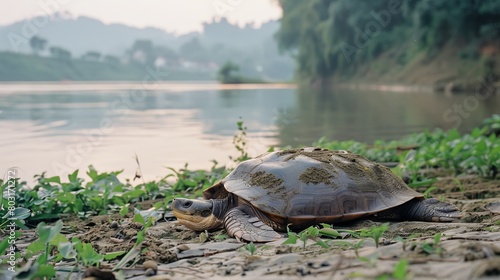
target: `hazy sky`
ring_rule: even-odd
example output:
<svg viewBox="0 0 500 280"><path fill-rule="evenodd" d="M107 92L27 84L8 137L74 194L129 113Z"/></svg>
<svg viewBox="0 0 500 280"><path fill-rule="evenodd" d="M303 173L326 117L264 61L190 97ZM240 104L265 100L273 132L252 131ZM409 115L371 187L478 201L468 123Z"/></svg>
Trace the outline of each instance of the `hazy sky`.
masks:
<svg viewBox="0 0 500 280"><path fill-rule="evenodd" d="M83 15L99 19L106 23L122 23L133 26L140 27L153 26L180 34L192 31L200 31L203 23L222 16L227 17L230 22L242 25L246 23L253 22L258 25L272 19L278 19L281 15L281 11L275 0L133 0L12 0L0 0L0 25L5 25L13 22L30 18L36 15L45 15L50 14L54 11L62 12L67 11L74 16Z"/></svg>

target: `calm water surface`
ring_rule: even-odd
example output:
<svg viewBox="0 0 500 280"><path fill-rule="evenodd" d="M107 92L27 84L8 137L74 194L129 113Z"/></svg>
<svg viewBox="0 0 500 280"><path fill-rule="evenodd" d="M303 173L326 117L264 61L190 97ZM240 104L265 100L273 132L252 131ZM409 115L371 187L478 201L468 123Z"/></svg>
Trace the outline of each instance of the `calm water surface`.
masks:
<svg viewBox="0 0 500 280"><path fill-rule="evenodd" d="M368 92L343 91L339 92L322 92L300 89L216 89L199 85L190 90L186 85L173 86L164 90L149 91L144 94L120 87L97 91L65 90L65 86L56 90L29 90L30 86L23 85L22 91L0 89L0 171L5 174L10 167L18 167L22 178L30 182L33 175L46 171L48 176L62 175L79 168L81 177L91 163L98 171L111 171L124 169L124 178L132 178L137 167L135 160L137 154L146 180L158 179L168 173L167 167L179 168L188 163L190 168L210 168L213 158L221 164L231 164L228 155L236 155L232 142L238 119L242 118L249 131L249 153L254 156L266 151L269 146L300 145L309 145L322 136L340 140L351 139L368 142L378 139L396 139L413 132L436 128L446 129L457 125L461 131L467 131L480 123L482 119L500 111L500 96L492 95L481 101L470 95L445 96L441 94L420 93Z"/></svg>

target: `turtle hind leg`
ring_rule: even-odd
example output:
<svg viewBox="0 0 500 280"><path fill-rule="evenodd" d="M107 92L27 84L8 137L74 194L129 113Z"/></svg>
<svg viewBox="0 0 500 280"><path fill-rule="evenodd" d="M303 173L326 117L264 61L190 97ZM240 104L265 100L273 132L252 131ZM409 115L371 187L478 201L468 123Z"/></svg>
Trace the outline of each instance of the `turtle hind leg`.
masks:
<svg viewBox="0 0 500 280"><path fill-rule="evenodd" d="M400 219L415 220L434 222L450 222L455 221L463 217L462 213L461 213L457 207L448 203L440 201L434 198L427 199L415 199L404 204L400 206Z"/></svg>
<svg viewBox="0 0 500 280"><path fill-rule="evenodd" d="M224 219L225 227L229 235L234 237L238 239L242 239L251 242L268 242L276 240L282 237L281 235L275 231L269 226L263 223L257 216L253 215L253 211L249 211L243 207L237 207L229 210Z"/></svg>

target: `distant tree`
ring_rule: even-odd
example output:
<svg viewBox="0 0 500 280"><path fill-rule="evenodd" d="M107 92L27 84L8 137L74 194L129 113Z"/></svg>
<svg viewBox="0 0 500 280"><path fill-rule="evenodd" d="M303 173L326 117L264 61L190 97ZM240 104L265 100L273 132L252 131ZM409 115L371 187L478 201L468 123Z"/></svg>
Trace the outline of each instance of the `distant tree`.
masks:
<svg viewBox="0 0 500 280"><path fill-rule="evenodd" d="M178 59L179 57L178 53L174 50L168 47L164 46L159 46L155 47L154 51L157 56L161 56L165 58L173 60L174 59Z"/></svg>
<svg viewBox="0 0 500 280"><path fill-rule="evenodd" d="M100 59L101 55L101 53L96 51L89 51L83 55L81 59L93 61L98 61Z"/></svg>
<svg viewBox="0 0 500 280"><path fill-rule="evenodd" d="M67 50L60 47L50 47L49 50L52 57L59 59L70 59L71 57L71 53Z"/></svg>
<svg viewBox="0 0 500 280"><path fill-rule="evenodd" d="M103 60L105 63L114 64L120 64L120 59L118 57L111 55L107 55L105 56L104 56Z"/></svg>
<svg viewBox="0 0 500 280"><path fill-rule="evenodd" d="M131 48L129 52L130 54L130 58L133 60L150 65L153 65L155 60L156 56L154 52L154 48L153 43L149 40L144 40L140 39L135 41Z"/></svg>
<svg viewBox="0 0 500 280"><path fill-rule="evenodd" d="M34 54L37 55L45 49L47 42L47 40L43 38L36 36L34 36L30 38L30 46Z"/></svg>
<svg viewBox="0 0 500 280"><path fill-rule="evenodd" d="M240 81L240 77L236 74L239 70L239 66L230 61L227 61L219 70L217 74L217 80L223 83L237 83L242 81Z"/></svg>
<svg viewBox="0 0 500 280"><path fill-rule="evenodd" d="M198 38L194 38L180 46L180 53L182 58L196 62L199 62L204 63L209 61L208 53L204 47L201 43Z"/></svg>

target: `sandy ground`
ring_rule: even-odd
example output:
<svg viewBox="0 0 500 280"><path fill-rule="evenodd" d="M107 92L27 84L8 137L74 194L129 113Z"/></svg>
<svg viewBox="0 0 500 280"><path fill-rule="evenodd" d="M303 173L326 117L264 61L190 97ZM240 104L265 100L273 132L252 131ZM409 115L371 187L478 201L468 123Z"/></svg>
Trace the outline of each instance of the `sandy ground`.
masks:
<svg viewBox="0 0 500 280"><path fill-rule="evenodd" d="M390 222L388 231L384 234L377 248L372 238L365 238L358 250L352 249L360 240L347 235L342 239L323 239L331 245L326 249L309 242L305 247L300 243L293 245L283 245L284 239L265 244L256 244L256 250L253 255L242 246L246 245L226 236L224 231L205 233L194 232L172 220L162 219L148 230L146 239L142 244L142 251L128 267L114 274L129 279L393 279L396 264L402 259L409 260L404 279L500 279L500 180L490 180L474 177L461 177L461 187L451 178L442 178L435 184L439 191L432 192L434 197L444 199L458 206L465 215L461 221L453 223ZM116 215L93 217L85 221L70 219L65 221L64 233L69 237L75 236L86 242L90 242L96 250L101 253L123 250L128 251L133 247L137 233L142 226ZM385 221L362 220L334 227L353 230L381 224ZM24 250L22 243L27 244L35 239L34 231L26 231L21 240L20 250ZM65 278L69 275L63 269L71 267L73 263L58 263L58 278ZM117 260L100 265L100 270L111 270L116 266ZM439 232L443 236L437 245L433 245L433 236ZM143 265L150 266L152 259L158 268L145 270ZM73 273L70 278L79 280L82 274ZM119 226L110 225L114 221L119 221ZM430 246L434 248L433 252L426 251ZM96 279L111 279L102 276Z"/></svg>

